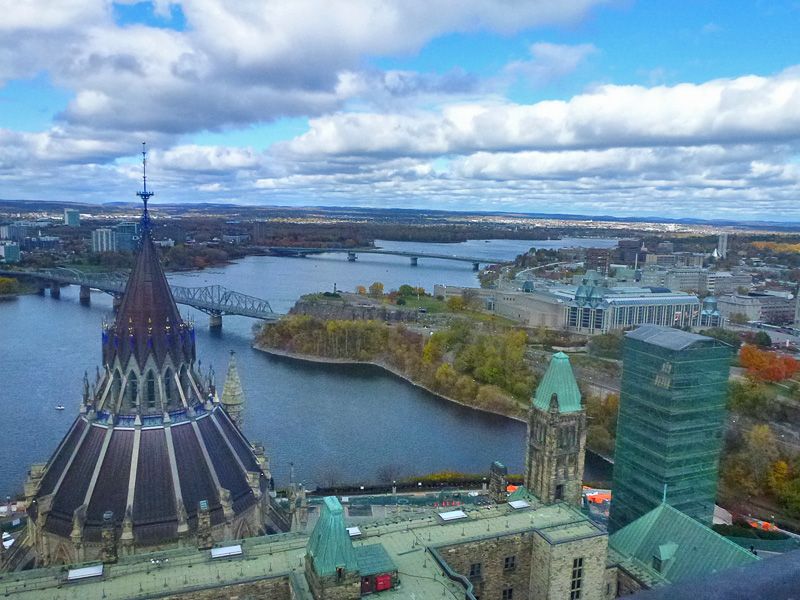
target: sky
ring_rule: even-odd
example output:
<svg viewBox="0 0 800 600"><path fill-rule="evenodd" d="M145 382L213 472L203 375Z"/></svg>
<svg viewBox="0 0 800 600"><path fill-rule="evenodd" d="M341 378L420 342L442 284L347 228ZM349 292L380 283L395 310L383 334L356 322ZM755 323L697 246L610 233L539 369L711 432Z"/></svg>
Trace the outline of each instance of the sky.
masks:
<svg viewBox="0 0 800 600"><path fill-rule="evenodd" d="M153 203L213 202L253 205L354 206L750 220L800 221L800 0L236 0L125 1L89 0L0 0L0 198L89 202L132 201L141 181L141 141L148 143L148 182L156 193Z"/></svg>

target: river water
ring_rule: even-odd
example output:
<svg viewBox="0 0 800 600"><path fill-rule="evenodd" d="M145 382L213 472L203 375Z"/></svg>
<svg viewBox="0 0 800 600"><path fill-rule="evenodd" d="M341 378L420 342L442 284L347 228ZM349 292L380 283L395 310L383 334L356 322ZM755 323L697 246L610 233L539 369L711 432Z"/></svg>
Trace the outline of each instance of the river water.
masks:
<svg viewBox="0 0 800 600"><path fill-rule="evenodd" d="M253 319L225 316L221 333L209 332L206 315L181 305L182 314L196 320L198 357L203 371L213 366L219 386L223 383L230 351L234 349L247 399L245 431L249 438L265 443L278 486L287 483L292 465L296 479L310 485L335 482L372 483L390 474L395 477L444 470L483 473L494 459L505 463L514 474L523 471L525 424L462 407L441 400L374 367L312 364L268 356L251 348ZM47 461L74 418L80 398L84 370L92 377L101 358L101 321L112 317L110 296L93 291L90 307L80 305L77 287L62 288L61 300L31 295L0 304L0 497L20 491L30 463ZM350 290L380 280L388 291L406 283L432 290L434 284L476 285L477 279L470 264L421 258L414 268L406 257L362 255L352 264L340 253L303 258L249 257L221 268L168 275L172 283L188 286L220 284L234 290L268 299L276 312L287 312L301 294L332 289ZM474 240L458 244L377 242L388 249L511 259L531 247L614 246L615 240L564 239L556 241ZM606 466L588 457L586 479L598 479L608 475ZM61 402L67 410L53 409Z"/></svg>

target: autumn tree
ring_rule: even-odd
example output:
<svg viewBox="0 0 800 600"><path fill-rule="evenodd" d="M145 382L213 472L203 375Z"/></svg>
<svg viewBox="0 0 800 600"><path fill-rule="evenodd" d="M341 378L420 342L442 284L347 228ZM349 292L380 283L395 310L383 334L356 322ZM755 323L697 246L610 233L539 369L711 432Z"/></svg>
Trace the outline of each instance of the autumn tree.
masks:
<svg viewBox="0 0 800 600"><path fill-rule="evenodd" d="M747 371L748 376L755 380L771 382L783 381L792 377L800 370L800 363L795 359L785 354L763 350L749 344L745 344L740 351L740 363Z"/></svg>
<svg viewBox="0 0 800 600"><path fill-rule="evenodd" d="M0 295L8 295L17 294L19 291L19 285L16 279L4 277L0 277Z"/></svg>
<svg viewBox="0 0 800 600"><path fill-rule="evenodd" d="M379 298L383 297L384 287L383 283L379 282L373 282L369 287L369 295L375 298Z"/></svg>
<svg viewBox="0 0 800 600"><path fill-rule="evenodd" d="M453 296L447 300L447 305L450 310L455 312L462 311L466 308L466 303L461 296Z"/></svg>
<svg viewBox="0 0 800 600"><path fill-rule="evenodd" d="M367 290L365 286L361 285L357 285L355 289L357 294L362 296L367 294Z"/></svg>

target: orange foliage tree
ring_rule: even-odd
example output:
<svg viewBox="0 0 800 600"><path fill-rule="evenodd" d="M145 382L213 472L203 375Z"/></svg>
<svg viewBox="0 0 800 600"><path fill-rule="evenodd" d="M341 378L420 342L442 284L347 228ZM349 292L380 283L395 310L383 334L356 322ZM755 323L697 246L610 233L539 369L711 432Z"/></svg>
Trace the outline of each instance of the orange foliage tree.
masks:
<svg viewBox="0 0 800 600"><path fill-rule="evenodd" d="M756 380L772 382L781 381L791 378L800 370L800 364L796 359L784 354L762 350L752 345L744 345L740 352L740 363L747 371L748 376Z"/></svg>

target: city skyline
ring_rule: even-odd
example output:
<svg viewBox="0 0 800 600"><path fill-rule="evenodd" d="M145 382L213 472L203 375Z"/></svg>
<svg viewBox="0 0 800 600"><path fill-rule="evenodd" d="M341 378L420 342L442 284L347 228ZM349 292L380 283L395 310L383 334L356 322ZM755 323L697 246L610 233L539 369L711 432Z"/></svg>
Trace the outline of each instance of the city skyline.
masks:
<svg viewBox="0 0 800 600"><path fill-rule="evenodd" d="M5 198L99 203L130 200L130 183L139 177L138 144L148 139L156 201L311 206L350 206L746 220L799 221L795 201L800 190L800 75L792 29L800 13L793 2L681 2L664 6L654 2L571 0L554 9L545 2L379 2L248 2L229 6L210 0L178 2L80 2L9 7L0 29L0 168Z"/></svg>

